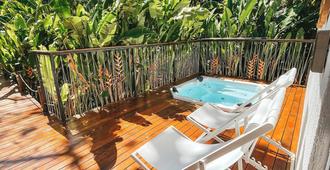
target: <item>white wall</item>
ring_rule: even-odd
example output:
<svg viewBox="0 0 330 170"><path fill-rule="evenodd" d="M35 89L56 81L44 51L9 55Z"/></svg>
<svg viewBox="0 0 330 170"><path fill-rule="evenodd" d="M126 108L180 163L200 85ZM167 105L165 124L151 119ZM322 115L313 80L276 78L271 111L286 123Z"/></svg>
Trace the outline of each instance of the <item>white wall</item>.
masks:
<svg viewBox="0 0 330 170"><path fill-rule="evenodd" d="M329 155L330 127L330 51L328 51L327 61L326 66L323 72L321 73L310 72L306 89L304 108L302 121L299 141L297 154L296 165L296 169L302 170L305 169L325 169L327 165ZM330 30L330 19L324 28Z"/></svg>

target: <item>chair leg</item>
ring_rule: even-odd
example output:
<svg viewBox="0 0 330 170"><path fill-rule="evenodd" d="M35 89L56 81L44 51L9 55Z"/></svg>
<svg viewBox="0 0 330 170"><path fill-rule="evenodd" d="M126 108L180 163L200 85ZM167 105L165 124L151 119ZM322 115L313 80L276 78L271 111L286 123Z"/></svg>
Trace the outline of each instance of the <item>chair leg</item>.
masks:
<svg viewBox="0 0 330 170"><path fill-rule="evenodd" d="M214 139L218 142L220 143L225 142L222 139L215 135L213 131L211 133L211 130L207 128L204 127L197 122L193 119L191 117L187 117L187 120L191 122L202 130L204 131L195 141L195 142L204 143L213 138ZM214 135L214 137L208 136L211 135L209 134ZM217 134L218 134L218 132L214 132Z"/></svg>
<svg viewBox="0 0 330 170"><path fill-rule="evenodd" d="M295 168L295 156L291 157L290 170L294 170Z"/></svg>
<svg viewBox="0 0 330 170"><path fill-rule="evenodd" d="M261 137L272 145L285 152L290 158L291 162L290 166L290 170L293 170L295 166L295 154L281 145L279 142L277 142L269 137L267 136L263 136Z"/></svg>
<svg viewBox="0 0 330 170"><path fill-rule="evenodd" d="M203 133L194 141L197 142L201 143L208 142L204 140L207 135L208 137L208 133L206 132ZM217 136L213 137L213 140L214 138L217 142L221 143L225 141L223 140Z"/></svg>
<svg viewBox="0 0 330 170"><path fill-rule="evenodd" d="M214 138L217 142L222 143L225 141L223 140L217 136L214 137Z"/></svg>
<svg viewBox="0 0 330 170"><path fill-rule="evenodd" d="M243 158L245 162L251 165L258 170L268 170L268 167L263 165L262 165L260 161L256 162L255 158L251 157L253 158L251 158L244 156Z"/></svg>
<svg viewBox="0 0 330 170"><path fill-rule="evenodd" d="M205 170L205 164L204 160L200 160L199 163L199 170Z"/></svg>
<svg viewBox="0 0 330 170"><path fill-rule="evenodd" d="M241 158L238 162L238 170L243 170L243 162Z"/></svg>
<svg viewBox="0 0 330 170"><path fill-rule="evenodd" d="M236 137L240 136L240 127L237 121L235 121L235 133Z"/></svg>
<svg viewBox="0 0 330 170"><path fill-rule="evenodd" d="M289 150L284 147L278 142L275 141L269 137L265 136L262 136L262 138L274 146L275 146L279 149L283 151L288 155L291 156L289 157L296 155L293 153Z"/></svg>
<svg viewBox="0 0 330 170"><path fill-rule="evenodd" d="M144 170L151 170L137 157L137 153L132 153L131 156Z"/></svg>
<svg viewBox="0 0 330 170"><path fill-rule="evenodd" d="M206 141L203 140L205 136L207 136L210 132L210 130L204 127L197 122L195 120L188 116L187 119L189 121L198 127L202 130L205 131L194 141L197 142L202 143Z"/></svg>
<svg viewBox="0 0 330 170"><path fill-rule="evenodd" d="M202 143L206 142L205 137L206 137L212 132L208 129L202 126L193 119L192 119L189 117L187 117L187 119L198 127L202 130L205 131L194 141L197 142ZM217 142L222 143L220 142L224 142L222 139L216 136L214 138Z"/></svg>

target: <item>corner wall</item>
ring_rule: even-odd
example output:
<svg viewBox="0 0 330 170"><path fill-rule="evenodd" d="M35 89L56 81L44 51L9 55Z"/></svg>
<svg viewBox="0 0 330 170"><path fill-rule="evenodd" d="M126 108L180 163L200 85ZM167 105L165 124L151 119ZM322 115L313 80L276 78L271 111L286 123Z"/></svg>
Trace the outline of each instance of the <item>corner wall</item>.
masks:
<svg viewBox="0 0 330 170"><path fill-rule="evenodd" d="M311 71L309 74L305 98L304 108L299 141L297 153L296 165L296 169L302 170L306 169L310 169L321 170L329 168L329 163L330 129L330 52L328 49L327 59L325 69L321 73L313 72ZM328 17L327 22L322 30L330 30L330 21Z"/></svg>

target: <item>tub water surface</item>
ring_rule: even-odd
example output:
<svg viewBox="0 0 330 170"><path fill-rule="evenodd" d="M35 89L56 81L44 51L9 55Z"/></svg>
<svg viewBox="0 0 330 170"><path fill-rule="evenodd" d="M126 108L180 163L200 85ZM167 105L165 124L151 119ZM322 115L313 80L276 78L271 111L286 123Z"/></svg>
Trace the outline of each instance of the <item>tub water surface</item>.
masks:
<svg viewBox="0 0 330 170"><path fill-rule="evenodd" d="M171 93L175 99L183 100L189 102L201 104L205 103L209 103L217 105L221 107L232 109L238 104L243 103L252 97L265 87L264 85L242 81L225 79L208 77L206 76L200 76L200 77L193 79L171 88Z"/></svg>

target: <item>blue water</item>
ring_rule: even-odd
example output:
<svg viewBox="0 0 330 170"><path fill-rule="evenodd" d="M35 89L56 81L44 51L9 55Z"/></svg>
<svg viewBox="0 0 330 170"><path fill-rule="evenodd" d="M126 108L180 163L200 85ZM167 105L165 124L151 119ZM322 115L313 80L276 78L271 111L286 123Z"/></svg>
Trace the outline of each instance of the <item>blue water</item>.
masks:
<svg viewBox="0 0 330 170"><path fill-rule="evenodd" d="M256 94L261 90L259 86L251 84L247 84L222 80L218 79L211 79L206 78L201 82L197 81L193 81L183 85L177 88L178 90L178 95L190 98L204 103L221 104L225 106L233 106L237 104L245 102Z"/></svg>

